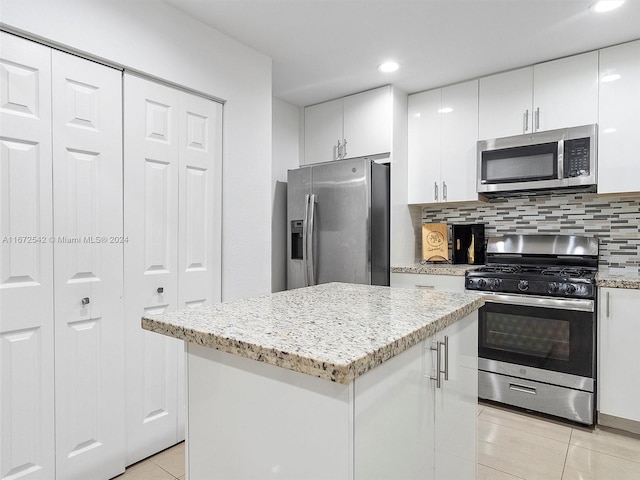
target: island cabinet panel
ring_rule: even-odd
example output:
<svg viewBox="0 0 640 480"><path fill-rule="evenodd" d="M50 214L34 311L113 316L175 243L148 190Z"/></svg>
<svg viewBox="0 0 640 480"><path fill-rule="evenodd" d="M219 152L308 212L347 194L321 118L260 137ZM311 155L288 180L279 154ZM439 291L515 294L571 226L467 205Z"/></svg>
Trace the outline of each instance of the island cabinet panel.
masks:
<svg viewBox="0 0 640 480"><path fill-rule="evenodd" d="M194 480L266 479L271 478L298 480L316 479L353 480L353 383L348 386L189 343L188 348L188 403L189 407L186 456L187 478Z"/></svg>
<svg viewBox="0 0 640 480"><path fill-rule="evenodd" d="M355 380L355 478L359 480L399 478L442 479L476 478L477 445L477 315L475 312ZM439 351L441 361L440 385L436 382L437 357Z"/></svg>
<svg viewBox="0 0 640 480"><path fill-rule="evenodd" d="M443 330L363 374L348 384L340 384L194 344L187 343L188 389L187 478L199 480L259 478L361 480L418 478L423 479L474 479L476 474L477 404L477 312L473 312ZM440 387L435 380L438 350L441 358ZM449 370L445 379L445 364Z"/></svg>
<svg viewBox="0 0 640 480"><path fill-rule="evenodd" d="M598 346L598 423L640 434L640 404L637 400L640 396L640 365L637 359L637 341L640 337L640 322L637 315L640 310L640 290L616 288L603 288L599 289Z"/></svg>

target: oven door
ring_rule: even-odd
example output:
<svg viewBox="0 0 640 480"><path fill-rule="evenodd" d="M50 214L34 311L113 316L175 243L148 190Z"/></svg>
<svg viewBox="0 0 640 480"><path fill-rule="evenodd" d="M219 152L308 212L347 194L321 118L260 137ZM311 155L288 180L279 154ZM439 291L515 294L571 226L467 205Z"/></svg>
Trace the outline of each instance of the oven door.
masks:
<svg viewBox="0 0 640 480"><path fill-rule="evenodd" d="M487 302L479 311L479 357L488 359L591 378L595 378L594 369L595 333L596 329L594 300L571 300L512 295L495 295L487 298Z"/></svg>

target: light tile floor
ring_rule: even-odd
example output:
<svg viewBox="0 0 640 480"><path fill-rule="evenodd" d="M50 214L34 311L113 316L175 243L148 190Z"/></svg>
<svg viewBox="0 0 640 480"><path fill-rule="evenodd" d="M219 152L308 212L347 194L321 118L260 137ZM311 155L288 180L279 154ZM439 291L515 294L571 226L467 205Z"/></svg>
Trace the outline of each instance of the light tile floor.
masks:
<svg viewBox="0 0 640 480"><path fill-rule="evenodd" d="M640 437L623 435L601 428L590 429L488 404L478 404L478 480L512 480L516 479L535 480L640 480Z"/></svg>
<svg viewBox="0 0 640 480"><path fill-rule="evenodd" d="M478 480L640 480L640 437L622 435L606 429L597 428L593 430L562 422L488 404L478 404ZM120 480L184 480L184 443L181 443L128 468L125 473L116 478Z"/></svg>

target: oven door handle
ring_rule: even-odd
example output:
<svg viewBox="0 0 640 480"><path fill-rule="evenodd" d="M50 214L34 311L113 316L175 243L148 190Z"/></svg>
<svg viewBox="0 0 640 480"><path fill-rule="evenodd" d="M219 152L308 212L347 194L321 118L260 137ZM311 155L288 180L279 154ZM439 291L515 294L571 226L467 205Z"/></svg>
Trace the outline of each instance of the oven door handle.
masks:
<svg viewBox="0 0 640 480"><path fill-rule="evenodd" d="M488 292L476 292L485 296L485 300L489 302L510 304L512 305L531 306L543 308L552 308L588 312L594 312L595 304L594 300L580 299L572 299L556 298L528 295L512 295ZM467 290L468 294L471 291Z"/></svg>

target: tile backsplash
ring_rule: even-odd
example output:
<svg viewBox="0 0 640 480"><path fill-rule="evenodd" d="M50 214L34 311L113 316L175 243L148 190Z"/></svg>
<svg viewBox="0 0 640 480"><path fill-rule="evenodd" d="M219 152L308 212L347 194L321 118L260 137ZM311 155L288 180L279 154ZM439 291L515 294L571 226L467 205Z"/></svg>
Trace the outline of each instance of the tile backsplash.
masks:
<svg viewBox="0 0 640 480"><path fill-rule="evenodd" d="M427 206L422 209L422 222L455 224L464 223L485 223L485 238L513 233L518 234L557 234L591 236L600 238L600 255L599 262L601 267L640 269L640 195L600 196L593 194L568 194L556 195L550 194L524 197L509 197L493 199L490 203L461 204L446 206Z"/></svg>

